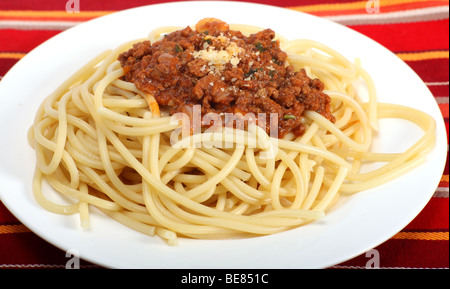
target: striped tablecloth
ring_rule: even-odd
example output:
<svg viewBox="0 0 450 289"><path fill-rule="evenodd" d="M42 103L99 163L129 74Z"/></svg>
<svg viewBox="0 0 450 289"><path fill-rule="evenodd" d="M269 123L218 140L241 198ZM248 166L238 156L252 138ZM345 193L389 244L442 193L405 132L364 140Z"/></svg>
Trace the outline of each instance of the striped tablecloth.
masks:
<svg viewBox="0 0 450 289"><path fill-rule="evenodd" d="M251 2L274 5L309 13L341 23L374 39L395 53L411 67L422 78L433 94L441 110L448 133L449 115L449 1L397 0L362 1L354 0L335 1L331 0L290 0L284 1L268 0L250 1ZM64 30L85 21L123 9L169 1L147 0L68 0L25 1L9 0L0 0L0 81L12 66L36 46ZM438 188L427 206L406 228L371 251L331 268L367 268L373 258L374 254L378 254L380 268L449 268L449 173L447 160L447 165ZM65 253L40 238L28 229L10 213L0 201L0 268L65 268L68 260ZM81 268L93 268L98 266L82 261ZM67 13L66 7L73 11L78 13Z"/></svg>

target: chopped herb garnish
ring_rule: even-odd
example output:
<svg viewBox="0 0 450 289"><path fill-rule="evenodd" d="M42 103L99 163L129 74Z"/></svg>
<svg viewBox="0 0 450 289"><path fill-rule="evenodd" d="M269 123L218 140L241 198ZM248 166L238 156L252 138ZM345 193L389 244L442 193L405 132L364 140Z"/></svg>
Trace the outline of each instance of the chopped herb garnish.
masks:
<svg viewBox="0 0 450 289"><path fill-rule="evenodd" d="M260 52L263 52L267 50L267 48L266 48L259 42L258 41L255 45L256 49Z"/></svg>
<svg viewBox="0 0 450 289"><path fill-rule="evenodd" d="M268 75L272 78L275 76L276 72L275 70L270 70L268 73Z"/></svg>
<svg viewBox="0 0 450 289"><path fill-rule="evenodd" d="M208 35L209 35L209 31L207 30L206 30L202 32L203 34Z"/></svg>
<svg viewBox="0 0 450 289"><path fill-rule="evenodd" d="M183 52L183 48L178 44L176 44L175 48L175 52L180 53L178 52Z"/></svg>
<svg viewBox="0 0 450 289"><path fill-rule="evenodd" d="M278 60L274 55L272 58L272 60L273 62L278 65L282 65L282 61Z"/></svg>
<svg viewBox="0 0 450 289"><path fill-rule="evenodd" d="M253 76L256 72L264 70L261 68L253 69L253 68L249 70L250 71L245 74L245 78L247 78Z"/></svg>
<svg viewBox="0 0 450 289"><path fill-rule="evenodd" d="M206 39L208 38L204 38L204 41L208 43L208 44L212 44L212 40L210 38Z"/></svg>
<svg viewBox="0 0 450 289"><path fill-rule="evenodd" d="M297 118L293 115L287 115L289 114L285 115L284 114L284 119L295 119Z"/></svg>

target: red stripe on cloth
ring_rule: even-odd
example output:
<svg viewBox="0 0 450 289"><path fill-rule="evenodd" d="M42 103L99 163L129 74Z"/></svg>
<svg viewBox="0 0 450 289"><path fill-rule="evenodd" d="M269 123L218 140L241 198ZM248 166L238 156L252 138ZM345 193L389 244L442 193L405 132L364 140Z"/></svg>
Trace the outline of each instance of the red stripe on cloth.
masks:
<svg viewBox="0 0 450 289"><path fill-rule="evenodd" d="M384 3L380 1L380 13L386 13L404 11L415 9L443 6L447 4L442 1L426 1L422 2L409 2L400 4L392 5L383 5ZM343 15L360 14L364 14L368 13L366 7L358 9L339 10L335 10L315 11L309 13L319 16L324 16Z"/></svg>
<svg viewBox="0 0 450 289"><path fill-rule="evenodd" d="M448 177L449 173L449 156L447 155L446 165L445 166L444 171L444 175L447 175ZM448 125L449 120L448 118L445 120ZM446 187L448 188L448 181ZM440 184L440 187L444 187L446 186L441 186Z"/></svg>
<svg viewBox="0 0 450 289"><path fill-rule="evenodd" d="M444 169L444 174L449 175L449 155L447 155L446 165ZM449 120L448 118L445 120L448 125ZM448 188L448 183L447 186Z"/></svg>
<svg viewBox="0 0 450 289"><path fill-rule="evenodd" d="M0 76L2 76L2 77L12 68L14 64L18 62L18 59L0 59Z"/></svg>
<svg viewBox="0 0 450 289"><path fill-rule="evenodd" d="M439 187L449 187L449 182L447 181L442 181L439 183ZM447 176L448 178L448 175Z"/></svg>
<svg viewBox="0 0 450 289"><path fill-rule="evenodd" d="M134 7L168 2L169 1L157 0L129 0L125 1L121 0L95 1L86 1L80 0L80 10L120 10ZM2 0L0 3L0 9L7 10L64 10L67 0L45 0L47 1L35 0L20 1L14 0ZM301 1L295 0L285 0L277 2L273 0L245 0L248 2L286 7L306 5L333 3L337 3L337 1L329 0L305 0ZM357 2L361 0L347 0L344 2ZM178 2L189 1L190 0L182 0ZM243 1L235 1L239 3Z"/></svg>
<svg viewBox="0 0 450 289"><path fill-rule="evenodd" d="M442 103L437 105L439 106L439 107L441 111L443 117L448 119L449 117L449 105L448 103L444 104L446 103Z"/></svg>
<svg viewBox="0 0 450 289"><path fill-rule="evenodd" d="M425 229L436 230L440 230L449 229L449 198L432 198L429 202L416 218L409 224L405 227L405 230L421 230Z"/></svg>
<svg viewBox="0 0 450 289"><path fill-rule="evenodd" d="M19 1L15 0L2 0L0 3L0 9L7 10L65 10L66 5L68 2L68 0L48 0L44 1L36 0ZM168 1L158 0L129 0L125 1L121 0L95 1L87 1L79 0L80 6L80 10L102 10L106 9L111 10L120 10L145 5L162 3Z"/></svg>
<svg viewBox="0 0 450 289"><path fill-rule="evenodd" d="M6 265L10 268L17 267L27 267L27 265L39 265L43 268L47 266L51 267L56 265L59 267L65 268L66 263L74 256L69 254L66 258L66 252L63 251L54 246L32 233L21 233L19 234L0 234L0 265ZM84 266L92 267L93 264L80 259L80 269ZM10 253L14 251L14 255Z"/></svg>
<svg viewBox="0 0 450 289"><path fill-rule="evenodd" d="M449 268L449 250L448 241L407 240L399 239L391 239L375 248L379 254L379 268ZM337 268L353 267L364 268L368 265L371 266L375 256L369 252L367 255L363 254L348 261L338 265Z"/></svg>
<svg viewBox="0 0 450 289"><path fill-rule="evenodd" d="M1 45L0 48L0 52L28 52L47 40L61 32L61 31L32 30L20 30L7 29L1 30L0 37L0 41Z"/></svg>
<svg viewBox="0 0 450 289"><path fill-rule="evenodd" d="M2 202L0 202L0 225L3 224L15 223L19 222L15 216L8 210Z"/></svg>
<svg viewBox="0 0 450 289"><path fill-rule="evenodd" d="M438 85L428 85L429 90L431 91L433 95L437 97L438 96L444 96L448 97L449 95L449 85L447 84L442 84Z"/></svg>
<svg viewBox="0 0 450 289"><path fill-rule="evenodd" d="M364 25L348 26L373 39L386 47L392 51L397 52L425 51L436 50L446 50L449 46L449 19L444 20L412 23L404 23L385 25Z"/></svg>
<svg viewBox="0 0 450 289"><path fill-rule="evenodd" d="M427 59L429 60L415 61L410 61L406 62L421 78L425 82L445 82L449 81L449 59ZM439 96L446 96L444 95L436 95Z"/></svg>
<svg viewBox="0 0 450 289"><path fill-rule="evenodd" d="M447 137L450 136L449 127L449 121L448 116L445 122ZM447 186L448 188L449 184L448 179L446 182L444 181L441 182L440 186ZM447 171L447 177L448 175L448 170ZM448 166L446 167L448 168Z"/></svg>
<svg viewBox="0 0 450 289"><path fill-rule="evenodd" d="M59 264L65 261L65 253L32 233L20 233L16 234L0 234L0 264L12 264L10 263L19 264ZM27 250L17 250L20 248L27 248ZM13 255L9 252L14 251Z"/></svg>

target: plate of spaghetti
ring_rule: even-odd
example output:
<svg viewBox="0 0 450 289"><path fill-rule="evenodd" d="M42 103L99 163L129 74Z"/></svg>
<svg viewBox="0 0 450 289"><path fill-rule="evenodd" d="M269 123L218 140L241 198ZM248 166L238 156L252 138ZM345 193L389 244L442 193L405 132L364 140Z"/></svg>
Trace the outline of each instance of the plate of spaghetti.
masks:
<svg viewBox="0 0 450 289"><path fill-rule="evenodd" d="M246 3L201 1L151 5L118 12L81 24L58 35L39 46L15 65L0 82L2 147L0 169L0 194L2 201L21 222L47 241L64 250L76 250L82 259L111 268L325 268L363 253L388 239L408 224L428 202L439 182L446 159L446 132L439 109L427 87L409 67L381 45L343 26L312 16L276 7Z"/></svg>

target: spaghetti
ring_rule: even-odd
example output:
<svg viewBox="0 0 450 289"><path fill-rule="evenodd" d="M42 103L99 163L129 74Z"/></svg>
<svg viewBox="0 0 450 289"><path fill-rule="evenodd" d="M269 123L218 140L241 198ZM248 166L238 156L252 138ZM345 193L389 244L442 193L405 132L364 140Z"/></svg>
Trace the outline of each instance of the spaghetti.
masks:
<svg viewBox="0 0 450 289"><path fill-rule="evenodd" d="M204 131L173 140L172 134L181 128L180 122L175 121L152 95L137 88L134 83L122 80L126 73L118 60L119 55L131 48L134 41L100 54L75 73L41 104L28 135L29 141L36 152L37 161L33 184L34 197L42 207L57 214L79 214L82 227L88 227L91 207L95 207L111 218L135 230L150 235L158 235L172 245L177 244L178 237L209 239L245 237L278 233L312 222L324 216L325 212L344 194L350 194L375 187L412 169L421 163L434 144L435 121L423 112L403 106L377 102L374 83L358 62L352 63L334 50L311 40L287 40L277 35L281 49L287 53L289 62L297 71L303 68L309 77L320 79L324 85L324 91L331 99L330 105L333 121L313 110L306 110L300 118L305 129L300 136L288 131L281 139L272 137L258 126L250 126L245 130L227 128L217 131ZM377 121L382 118L405 119L418 125L425 132L418 141L403 153L374 153L370 151L374 132L378 129ZM69 200L66 205L48 199L41 188L44 181L48 182L55 191ZM149 34L149 41L154 44L163 36L180 28L162 27ZM262 29L243 25L230 25L230 29L249 35ZM368 172L361 172L363 163L381 163L378 168ZM366 87L366 96L360 94L358 87L362 84Z"/></svg>

